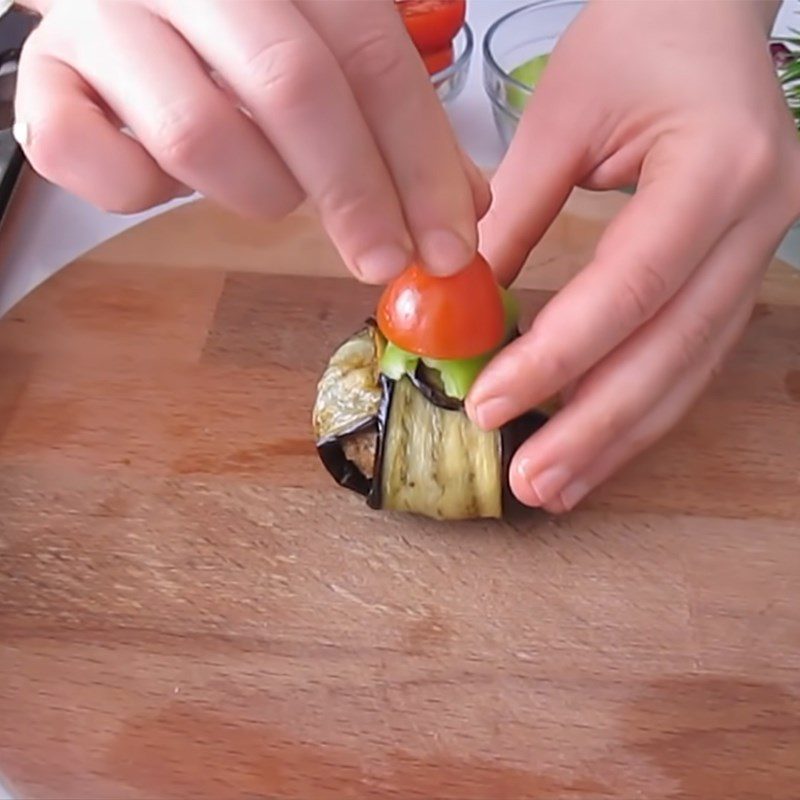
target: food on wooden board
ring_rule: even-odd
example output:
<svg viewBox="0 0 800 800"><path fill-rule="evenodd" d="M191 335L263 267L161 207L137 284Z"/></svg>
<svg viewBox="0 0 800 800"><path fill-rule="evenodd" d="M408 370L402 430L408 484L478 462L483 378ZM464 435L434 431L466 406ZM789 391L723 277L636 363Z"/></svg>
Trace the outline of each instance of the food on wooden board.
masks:
<svg viewBox="0 0 800 800"><path fill-rule="evenodd" d="M494 431L484 431L473 424L464 411L463 400L482 369L500 348L518 335L518 306L512 294L498 286L487 263L480 257L454 277L436 278L414 264L385 289L376 316L335 351L319 382L312 420L318 452L325 467L340 485L363 495L372 509L409 512L443 520L502 517L512 500L507 483L508 464L517 447L546 421L553 404L547 404Z"/></svg>

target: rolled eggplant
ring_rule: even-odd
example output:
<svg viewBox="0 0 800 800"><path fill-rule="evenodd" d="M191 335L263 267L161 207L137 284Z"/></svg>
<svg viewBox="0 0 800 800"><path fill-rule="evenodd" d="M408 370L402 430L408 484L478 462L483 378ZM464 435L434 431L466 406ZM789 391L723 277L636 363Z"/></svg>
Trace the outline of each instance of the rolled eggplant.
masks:
<svg viewBox="0 0 800 800"><path fill-rule="evenodd" d="M370 508L412 513L440 520L455 520L502 517L512 501L507 482L508 464L517 447L549 418L543 409L522 416L497 431L485 431L472 424L461 403L445 393L435 371L420 361L415 370L394 380L381 373L380 362L387 342L371 319L364 328L338 347L319 381L312 421L320 460L338 484L366 497Z"/></svg>
<svg viewBox="0 0 800 800"><path fill-rule="evenodd" d="M337 349L319 381L312 420L318 453L325 467L340 485L366 496L372 491L378 448L378 422L384 398L379 372L380 344L381 336L376 326L368 323L365 328L346 341Z"/></svg>

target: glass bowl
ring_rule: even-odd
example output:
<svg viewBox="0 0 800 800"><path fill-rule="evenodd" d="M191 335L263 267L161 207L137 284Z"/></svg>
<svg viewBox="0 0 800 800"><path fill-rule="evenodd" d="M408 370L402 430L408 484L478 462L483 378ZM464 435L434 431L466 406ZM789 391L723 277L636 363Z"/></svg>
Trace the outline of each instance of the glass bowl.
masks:
<svg viewBox="0 0 800 800"><path fill-rule="evenodd" d="M453 41L454 55L454 61L449 67L433 74L431 80L440 99L444 104L453 100L463 91L467 79L474 46L474 37L471 28L465 22Z"/></svg>
<svg viewBox="0 0 800 800"><path fill-rule="evenodd" d="M484 87L491 103L495 123L505 147L509 145L524 109L525 103L535 89L535 81L530 86L511 76L515 70L537 56L545 56L553 50L557 41L585 5L585 0L539 0L503 16L494 22L487 32L483 44Z"/></svg>

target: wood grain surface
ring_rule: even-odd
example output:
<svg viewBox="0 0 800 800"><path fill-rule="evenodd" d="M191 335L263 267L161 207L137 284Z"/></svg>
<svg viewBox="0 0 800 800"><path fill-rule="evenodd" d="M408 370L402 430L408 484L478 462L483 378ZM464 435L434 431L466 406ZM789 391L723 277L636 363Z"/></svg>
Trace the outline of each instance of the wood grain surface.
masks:
<svg viewBox="0 0 800 800"><path fill-rule="evenodd" d="M441 524L369 511L360 498L334 487L315 457L309 419L316 379L333 347L370 313L376 291L350 281L312 218L301 212L279 226L245 224L201 202L151 221L100 248L47 283L0 322L0 775L17 797L99 800L403 798L498 799L797 800L800 790L800 276L776 262L746 336L727 368L679 429L570 515L557 519L533 512L510 523ZM521 280L529 313L585 261L619 197L578 194L534 255Z"/></svg>

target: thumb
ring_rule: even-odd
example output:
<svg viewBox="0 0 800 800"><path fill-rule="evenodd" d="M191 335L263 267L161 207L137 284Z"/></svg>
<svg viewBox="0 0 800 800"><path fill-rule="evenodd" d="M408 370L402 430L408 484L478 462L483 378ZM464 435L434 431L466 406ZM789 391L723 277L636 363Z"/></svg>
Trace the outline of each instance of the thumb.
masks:
<svg viewBox="0 0 800 800"><path fill-rule="evenodd" d="M546 75L530 98L513 140L491 183L493 203L479 226L480 249L494 269L501 284L508 285L514 280L529 254L558 214L575 186L586 173L589 147L588 125L566 87L558 91L558 81L548 81Z"/></svg>

